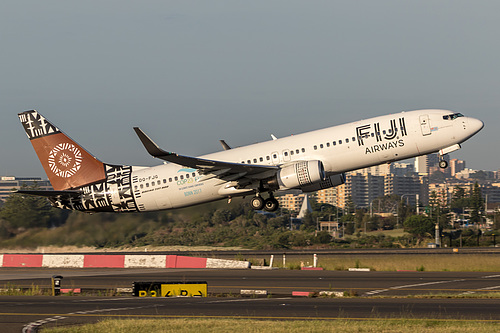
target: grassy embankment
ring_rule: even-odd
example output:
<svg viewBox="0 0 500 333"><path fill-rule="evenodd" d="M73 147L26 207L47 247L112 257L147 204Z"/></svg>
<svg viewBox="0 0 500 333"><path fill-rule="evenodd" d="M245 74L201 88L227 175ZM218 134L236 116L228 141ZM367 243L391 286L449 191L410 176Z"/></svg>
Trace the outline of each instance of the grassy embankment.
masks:
<svg viewBox="0 0 500 333"><path fill-rule="evenodd" d="M104 332L108 333L129 332L232 332L248 333L261 332L292 333L315 332L404 332L417 331L421 333L432 333L437 331L441 333L454 332L467 333L496 332L499 328L499 321L483 321L473 320L469 321L437 319L374 319L352 320L341 319L331 320L292 320L282 321L239 319L191 319L151 319L129 320L105 320L96 324L48 329L44 329L43 332L50 333L77 333Z"/></svg>
<svg viewBox="0 0 500 333"><path fill-rule="evenodd" d="M392 271L403 270L426 271L477 272L500 272L500 256L495 254L491 255L481 254L462 254L458 253L454 254L407 255L403 254L393 255L365 255L361 256L351 255L338 255L318 256L318 266L328 270L347 270L350 268L369 268L375 271ZM287 268L299 269L302 263L306 266L312 265L313 261L312 256L305 256L286 261ZM283 266L281 256L275 256L275 267Z"/></svg>

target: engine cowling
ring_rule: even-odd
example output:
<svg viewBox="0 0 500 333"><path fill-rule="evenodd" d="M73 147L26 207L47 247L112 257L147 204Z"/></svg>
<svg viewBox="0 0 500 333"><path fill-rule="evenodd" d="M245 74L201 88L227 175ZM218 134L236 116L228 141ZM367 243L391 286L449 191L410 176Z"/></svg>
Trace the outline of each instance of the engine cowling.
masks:
<svg viewBox="0 0 500 333"><path fill-rule="evenodd" d="M281 190L299 188L305 187L314 183L324 180L326 176L322 162L318 160L312 160L310 161L301 161L284 166L277 174L278 185Z"/></svg>
<svg viewBox="0 0 500 333"><path fill-rule="evenodd" d="M342 173L341 174L337 174L329 176L327 176L325 180L311 184L307 186L301 188L302 191L307 193L308 192L312 192L328 188L335 187L341 185L345 183L345 175L346 174Z"/></svg>

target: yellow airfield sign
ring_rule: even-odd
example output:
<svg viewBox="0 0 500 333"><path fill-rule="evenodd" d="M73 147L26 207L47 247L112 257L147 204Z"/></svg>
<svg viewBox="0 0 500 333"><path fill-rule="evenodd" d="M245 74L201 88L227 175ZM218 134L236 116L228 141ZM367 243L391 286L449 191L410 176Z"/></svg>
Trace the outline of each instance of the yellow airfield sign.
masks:
<svg viewBox="0 0 500 333"><path fill-rule="evenodd" d="M208 293L207 288L207 282L135 282L133 295L140 297L207 297Z"/></svg>
<svg viewBox="0 0 500 333"><path fill-rule="evenodd" d="M164 297L185 296L186 297L207 297L207 284L192 284L189 283L185 284L161 284L161 296Z"/></svg>

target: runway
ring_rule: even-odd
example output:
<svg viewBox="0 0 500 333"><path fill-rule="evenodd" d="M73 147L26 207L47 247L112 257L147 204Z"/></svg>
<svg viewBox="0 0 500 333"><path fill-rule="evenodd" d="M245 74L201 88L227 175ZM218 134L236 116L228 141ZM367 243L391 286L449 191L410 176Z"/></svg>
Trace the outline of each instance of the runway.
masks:
<svg viewBox="0 0 500 333"><path fill-rule="evenodd" d="M500 290L500 274L473 272L462 273L440 272L356 272L334 271L264 270L158 269L33 269L1 268L0 273L0 287L9 284L21 287L37 286L47 289L50 285L50 277L55 274L63 275L62 288L80 288L84 291L109 290L116 288L130 287L134 281L207 281L209 298L138 298L125 295L115 297L61 296L57 297L41 296L0 296L0 321L4 332L18 332L25 328L33 328L40 324L44 326L94 322L102 318L119 316L148 318L197 317L293 319L299 318L332 320L342 318L390 318L403 317L449 319L500 320L500 299L392 298L380 298L380 296L395 296L404 297L430 293L467 294ZM322 291L343 291L360 297L348 298L299 298L291 297L293 291L317 292ZM251 289L266 290L273 297L267 298L246 298L238 296L241 289Z"/></svg>

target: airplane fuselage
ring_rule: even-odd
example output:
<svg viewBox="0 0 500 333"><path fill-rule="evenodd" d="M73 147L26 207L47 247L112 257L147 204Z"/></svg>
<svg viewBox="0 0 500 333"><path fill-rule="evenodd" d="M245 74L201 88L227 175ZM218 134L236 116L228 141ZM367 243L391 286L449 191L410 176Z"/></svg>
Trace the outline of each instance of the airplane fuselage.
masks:
<svg viewBox="0 0 500 333"><path fill-rule="evenodd" d="M460 148L459 144L468 139L483 127L483 123L479 120L444 110L419 110L377 117L291 136L209 154L199 157L203 159L260 166L276 166L282 169L302 161L319 161L324 169L324 175L319 180L306 182L301 186L287 187L287 178L270 171L268 176L264 173L256 177L247 177L245 184L234 175L226 177L173 163L168 163L152 167L135 167L110 165L106 164L106 181L78 187L83 193L80 198L62 199L50 199L57 207L87 211L113 211L118 212L151 211L184 207L225 198L255 194L261 187L265 191L272 191L299 188L307 192L335 186L341 183L338 177L346 172L371 166L396 161L440 151L445 154Z"/></svg>

